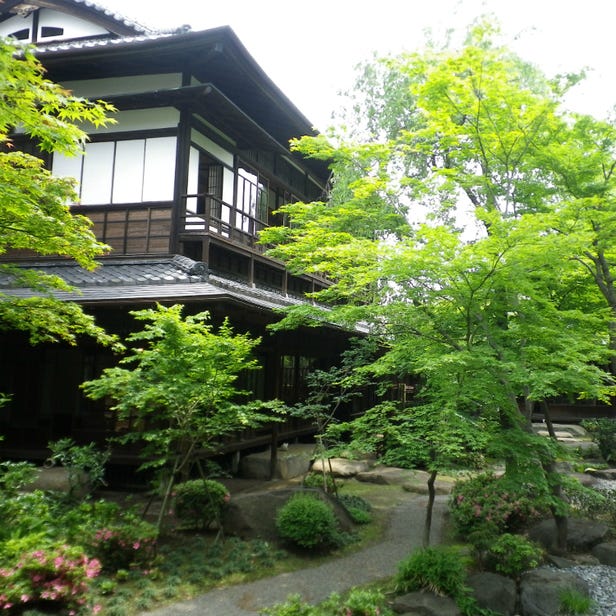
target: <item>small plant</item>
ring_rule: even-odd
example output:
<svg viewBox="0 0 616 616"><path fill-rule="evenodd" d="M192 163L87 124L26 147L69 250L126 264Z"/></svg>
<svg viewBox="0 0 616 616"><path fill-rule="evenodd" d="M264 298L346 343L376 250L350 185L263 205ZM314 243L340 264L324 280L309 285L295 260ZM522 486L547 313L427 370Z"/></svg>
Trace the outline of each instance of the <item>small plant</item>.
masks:
<svg viewBox="0 0 616 616"><path fill-rule="evenodd" d="M61 465L67 469L69 484L69 498L75 498L89 495L96 489L105 484L104 477L105 467L110 455L110 451L99 451L94 443L84 446L79 446L69 437L47 444L52 453L46 462L47 466Z"/></svg>
<svg viewBox="0 0 616 616"><path fill-rule="evenodd" d="M366 524L370 523L372 519L371 510L371 505L366 500L359 496L355 495L339 494L338 497L339 502L341 503L349 514L354 523L359 524Z"/></svg>
<svg viewBox="0 0 616 616"><path fill-rule="evenodd" d="M325 492L330 493L334 493L336 487L333 476L329 473L314 472L310 472L303 478L303 485L308 488L324 489Z"/></svg>
<svg viewBox="0 0 616 616"><path fill-rule="evenodd" d="M32 463L26 462L15 462L5 461L0 463L0 494L8 496L14 496L22 488L36 479L37 469Z"/></svg>
<svg viewBox="0 0 616 616"><path fill-rule="evenodd" d="M471 594L471 590L466 584L467 573L465 560L455 548L444 546L423 548L412 553L409 557L398 564L398 572L395 577L395 590L400 593L419 591L423 590L450 597L456 602L462 613L468 616L480 613Z"/></svg>
<svg viewBox="0 0 616 616"><path fill-rule="evenodd" d="M588 614L594 607L594 601L588 596L575 589L571 588L563 591L560 596L560 600L561 604L560 613L568 615L579 615Z"/></svg>
<svg viewBox="0 0 616 616"><path fill-rule="evenodd" d="M488 551L488 564L497 572L509 577L518 578L523 572L537 567L543 561L543 552L541 548L521 535L517 535L506 533L496 539Z"/></svg>
<svg viewBox="0 0 616 616"><path fill-rule="evenodd" d="M394 613L385 605L386 599L381 591L357 588L351 590L345 599L333 593L323 606L325 613L337 616L389 616ZM331 612L326 610L331 608Z"/></svg>
<svg viewBox="0 0 616 616"><path fill-rule="evenodd" d="M279 510L276 520L276 528L282 538L299 547L308 549L319 548L326 548L336 544L337 540L337 523L332 510L327 504L311 494L299 493L289 499L285 505Z"/></svg>
<svg viewBox="0 0 616 616"><path fill-rule="evenodd" d="M289 595L286 602L274 606L270 608L266 608L260 611L259 613L265 616L319 616L314 607L304 602L299 594Z"/></svg>
<svg viewBox="0 0 616 616"><path fill-rule="evenodd" d="M177 484L175 488L175 515L182 521L192 527L205 529L214 523L219 524L222 516L223 509L230 499L230 495L226 487L218 481L209 479L196 479Z"/></svg>

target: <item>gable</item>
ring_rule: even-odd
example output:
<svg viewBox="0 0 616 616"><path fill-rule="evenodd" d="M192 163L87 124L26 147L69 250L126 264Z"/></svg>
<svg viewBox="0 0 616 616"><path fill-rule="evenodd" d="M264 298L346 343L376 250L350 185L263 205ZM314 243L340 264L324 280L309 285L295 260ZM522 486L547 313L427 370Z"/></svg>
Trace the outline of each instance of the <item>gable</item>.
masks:
<svg viewBox="0 0 616 616"><path fill-rule="evenodd" d="M25 2L17 0L0 0L0 37L12 37L24 42L43 44L47 42L62 40L74 40L98 38L112 38L148 34L154 32L92 2L81 0L29 0Z"/></svg>

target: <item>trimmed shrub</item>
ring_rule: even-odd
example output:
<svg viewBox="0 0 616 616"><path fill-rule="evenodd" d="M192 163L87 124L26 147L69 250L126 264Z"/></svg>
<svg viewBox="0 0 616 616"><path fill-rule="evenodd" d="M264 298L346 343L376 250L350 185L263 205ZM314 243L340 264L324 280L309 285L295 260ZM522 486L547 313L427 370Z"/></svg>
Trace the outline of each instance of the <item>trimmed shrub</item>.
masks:
<svg viewBox="0 0 616 616"><path fill-rule="evenodd" d="M496 539L488 551L487 565L497 572L509 577L517 578L524 572L537 567L543 561L543 552L541 548L531 541L520 535L505 533Z"/></svg>
<svg viewBox="0 0 616 616"><path fill-rule="evenodd" d="M338 531L336 519L332 510L327 504L311 494L305 493L298 493L290 498L287 502L278 512L276 519L276 527L281 538L299 547L309 549L333 547L337 542Z"/></svg>
<svg viewBox="0 0 616 616"><path fill-rule="evenodd" d="M596 418L598 419L586 420L581 422L582 427L587 430L592 440L598 447L602 457L608 462L614 462L616 459L616 420L608 418Z"/></svg>
<svg viewBox="0 0 616 616"><path fill-rule="evenodd" d="M220 523L224 507L229 502L230 495L226 487L218 481L209 479L196 479L177 484L175 488L175 513L178 519L192 528L207 528L214 523Z"/></svg>

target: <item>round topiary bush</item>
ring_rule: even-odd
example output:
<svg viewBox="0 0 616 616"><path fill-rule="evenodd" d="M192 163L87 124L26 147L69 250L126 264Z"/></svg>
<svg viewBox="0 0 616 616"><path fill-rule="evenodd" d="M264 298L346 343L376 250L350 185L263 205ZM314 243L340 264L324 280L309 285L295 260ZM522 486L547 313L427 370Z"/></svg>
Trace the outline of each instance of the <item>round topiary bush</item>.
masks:
<svg viewBox="0 0 616 616"><path fill-rule="evenodd" d="M223 509L230 497L226 487L218 481L206 479L196 479L177 484L175 488L175 513L178 519L191 527L202 528L208 528L213 522L220 523Z"/></svg>
<svg viewBox="0 0 616 616"><path fill-rule="evenodd" d="M276 519L276 527L281 538L298 547L309 549L333 547L336 543L336 538L338 534L337 521L331 508L323 501L308 493L298 493L290 498L287 502L278 512Z"/></svg>

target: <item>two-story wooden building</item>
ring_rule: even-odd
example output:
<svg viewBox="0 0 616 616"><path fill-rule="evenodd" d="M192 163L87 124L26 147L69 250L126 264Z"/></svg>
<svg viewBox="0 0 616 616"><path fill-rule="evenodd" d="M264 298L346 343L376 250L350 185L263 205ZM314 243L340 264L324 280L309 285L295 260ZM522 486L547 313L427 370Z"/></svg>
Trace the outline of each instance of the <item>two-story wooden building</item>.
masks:
<svg viewBox="0 0 616 616"><path fill-rule="evenodd" d="M302 159L288 149L289 139L314 132L309 122L259 67L229 26L196 32L184 27L172 32L152 31L86 0L3 0L0 4L0 35L36 44L48 77L83 97L109 101L117 107L116 124L91 131L83 157L50 156L46 161L53 173L78 179L79 201L71 207L92 219L97 237L114 249L92 273L64 260L25 260L24 265L57 274L79 289L80 294L65 294L63 299L78 301L107 329L125 335L132 327L129 310L158 303L184 303L190 311L209 310L216 321L228 316L236 329L264 337L258 353L263 367L252 383L256 396L294 401L301 397L303 377L310 366L332 363L346 343L347 334L332 327L270 335L265 327L277 318L276 309L303 299L304 293L327 283L316 278L291 275L282 264L267 257L256 241L262 227L279 222L274 212L284 202L320 198L329 176L326 164ZM83 397L78 385L116 361L109 353L86 339L78 349L51 344L32 348L20 334L3 334L0 350L0 391L11 393L13 401L0 411L1 450L7 455L46 456L46 442L70 435L79 442L101 441L115 429L113 415ZM269 433L246 434L236 448L266 444ZM306 433L306 426L290 423L280 428L280 440ZM27 296L32 290L2 288L3 292Z"/></svg>

